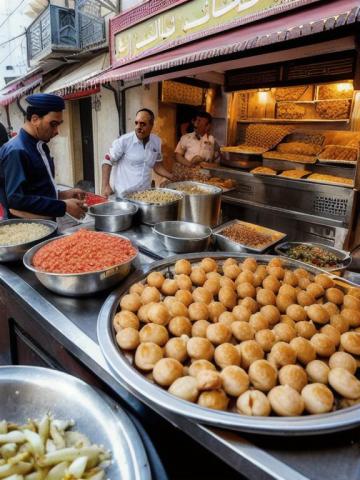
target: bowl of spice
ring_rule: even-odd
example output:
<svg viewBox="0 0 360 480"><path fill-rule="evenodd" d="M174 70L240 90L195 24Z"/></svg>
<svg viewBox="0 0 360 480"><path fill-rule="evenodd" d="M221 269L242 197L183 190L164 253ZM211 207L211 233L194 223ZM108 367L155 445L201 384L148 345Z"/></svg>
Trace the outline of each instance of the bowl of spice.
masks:
<svg viewBox="0 0 360 480"><path fill-rule="evenodd" d="M140 222L145 224L152 225L164 221L177 220L181 201L184 196L179 192L165 188L156 188L130 193L123 197L138 206L138 213Z"/></svg>
<svg viewBox="0 0 360 480"><path fill-rule="evenodd" d="M57 223L50 220L9 219L0 222L0 262L16 261L21 260L26 251L38 243L54 235L57 231Z"/></svg>
<svg viewBox="0 0 360 480"><path fill-rule="evenodd" d="M33 271L40 282L51 291L66 296L84 296L104 290L111 287L119 282L129 274L132 262L137 258L138 251L128 239L117 234L89 231L85 229L81 229L74 233L54 239L47 240L31 248L23 257L24 264L29 270Z"/></svg>

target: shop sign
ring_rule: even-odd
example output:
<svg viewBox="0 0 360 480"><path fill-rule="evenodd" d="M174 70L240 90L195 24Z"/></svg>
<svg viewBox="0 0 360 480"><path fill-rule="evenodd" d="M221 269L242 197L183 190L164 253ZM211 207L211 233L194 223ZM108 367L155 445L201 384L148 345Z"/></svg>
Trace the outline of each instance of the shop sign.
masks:
<svg viewBox="0 0 360 480"><path fill-rule="evenodd" d="M141 57L148 56L163 50L172 48L185 43L214 34L222 32L227 29L236 27L315 2L320 0L192 0L155 15L148 19L121 31L114 32L112 44L112 65L120 65Z"/></svg>

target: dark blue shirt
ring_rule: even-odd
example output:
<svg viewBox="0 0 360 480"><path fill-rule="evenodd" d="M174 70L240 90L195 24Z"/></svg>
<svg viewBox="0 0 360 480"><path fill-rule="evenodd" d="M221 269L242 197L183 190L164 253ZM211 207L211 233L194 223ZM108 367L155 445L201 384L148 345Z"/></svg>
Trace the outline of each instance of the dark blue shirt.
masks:
<svg viewBox="0 0 360 480"><path fill-rule="evenodd" d="M0 202L6 211L7 217L9 217L9 208L25 211L36 214L54 217L59 217L64 215L66 210L66 203L57 199L57 193L38 148L38 140L33 137L22 128L18 135L0 148ZM54 164L47 145L40 142L48 160L53 175L54 173Z"/></svg>

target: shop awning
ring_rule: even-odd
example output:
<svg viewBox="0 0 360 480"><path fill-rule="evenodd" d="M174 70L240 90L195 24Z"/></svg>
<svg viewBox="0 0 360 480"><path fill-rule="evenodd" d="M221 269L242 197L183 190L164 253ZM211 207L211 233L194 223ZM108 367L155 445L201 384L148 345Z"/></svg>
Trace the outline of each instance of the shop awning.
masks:
<svg viewBox="0 0 360 480"><path fill-rule="evenodd" d="M0 93L0 105L5 106L10 104L17 99L30 92L42 82L42 75L37 75L24 79L20 79L15 82L11 85L9 85L3 89Z"/></svg>
<svg viewBox="0 0 360 480"><path fill-rule="evenodd" d="M82 87L92 86L118 80L124 80L129 81L142 78L147 74L156 75L164 70L173 69L184 70L188 64L195 64L201 62L215 63L225 56L247 52L258 48L329 31L360 22L360 9L359 2L352 0L327 1L302 11L292 12L273 18L269 21L248 25L241 28L185 45L100 74L84 81Z"/></svg>
<svg viewBox="0 0 360 480"><path fill-rule="evenodd" d="M86 89L93 86L88 83L91 78L104 73L109 67L109 53L107 52L97 56L86 62L72 69L64 74L58 79L49 84L43 91L45 93L55 93L62 96L66 96L77 91Z"/></svg>

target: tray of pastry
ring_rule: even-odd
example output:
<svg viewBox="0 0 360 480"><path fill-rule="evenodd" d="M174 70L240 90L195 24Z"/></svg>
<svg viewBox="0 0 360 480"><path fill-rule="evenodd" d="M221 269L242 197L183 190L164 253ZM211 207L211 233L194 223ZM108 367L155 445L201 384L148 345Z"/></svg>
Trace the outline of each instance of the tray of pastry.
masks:
<svg viewBox="0 0 360 480"><path fill-rule="evenodd" d="M250 173L254 175L277 176L277 171L269 167L264 166L260 166L250 170L249 174Z"/></svg>
<svg viewBox="0 0 360 480"><path fill-rule="evenodd" d="M317 161L317 156L306 155L294 153L284 153L277 151L270 151L262 154L263 158L265 159L269 159L280 160L298 163L309 164L315 164Z"/></svg>
<svg viewBox="0 0 360 480"><path fill-rule="evenodd" d="M251 252L262 253L270 247L281 241L286 237L285 233L280 232L255 224L250 223L235 219L225 223L213 230L213 234L217 246L220 250L232 252L242 252L247 251Z"/></svg>
<svg viewBox="0 0 360 480"><path fill-rule="evenodd" d="M246 145L237 145L239 146L234 146L220 147L221 152L225 152L242 154L251 155L260 155L265 152L266 152L267 148L262 147L258 146Z"/></svg>
<svg viewBox="0 0 360 480"><path fill-rule="evenodd" d="M319 162L326 163L345 164L356 165L358 157L358 149L354 147L350 147L339 145L327 145L318 156Z"/></svg>
<svg viewBox="0 0 360 480"><path fill-rule="evenodd" d="M303 180L311 182L330 184L335 185L342 186L350 188L354 188L354 183L353 179L351 179L344 177L340 177L332 175L315 173L313 173Z"/></svg>
<svg viewBox="0 0 360 480"><path fill-rule="evenodd" d="M106 299L99 315L97 327L100 348L116 378L138 396L164 409L198 422L235 430L272 435L318 435L353 428L360 424L360 382L356 376L359 352L360 290L322 270L280 257L221 252L180 255L153 263L146 272L137 271Z"/></svg>

